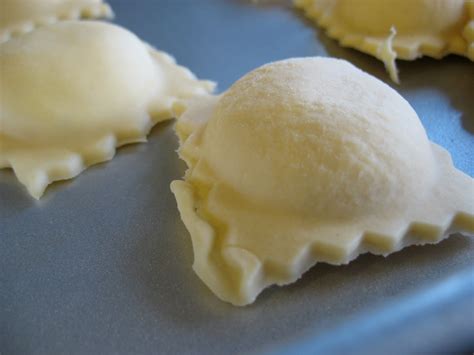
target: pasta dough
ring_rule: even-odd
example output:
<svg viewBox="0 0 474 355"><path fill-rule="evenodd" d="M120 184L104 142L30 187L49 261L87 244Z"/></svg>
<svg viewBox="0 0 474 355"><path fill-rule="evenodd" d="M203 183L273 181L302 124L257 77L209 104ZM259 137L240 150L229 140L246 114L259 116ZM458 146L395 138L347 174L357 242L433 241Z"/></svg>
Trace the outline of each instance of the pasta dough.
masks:
<svg viewBox="0 0 474 355"><path fill-rule="evenodd" d="M177 65L172 57L145 45L135 35L120 27L106 23L90 21L64 21L43 27L0 44L0 122L0 168L12 167L16 175L33 197L39 198L48 184L54 181L70 178L78 174L86 167L112 158L116 147L129 143L145 141L150 128L158 122L172 117L171 106L177 100L205 94L213 90L213 82L198 81L190 71Z"/></svg>
<svg viewBox="0 0 474 355"><path fill-rule="evenodd" d="M474 233L474 180L454 168L448 152L429 141L416 113L404 99L387 85L342 60L315 57L286 60L265 65L244 76L222 95L203 98L175 105L179 117L175 128L180 139L179 155L189 166L183 181L173 181L171 188L175 195L182 218L191 235L195 258L193 267L200 278L221 299L240 306L251 303L264 288L273 284L283 285L295 281L310 267L319 262L344 265L364 252L387 255L411 244L435 243L455 232Z"/></svg>
<svg viewBox="0 0 474 355"><path fill-rule="evenodd" d="M413 60L423 55L439 58L451 53L468 56L472 60L474 5L474 0L343 0L294 0L295 5L303 10L308 17L327 30L329 36L338 40L341 45L354 48L374 56L383 61L393 81L399 82L395 59Z"/></svg>
<svg viewBox="0 0 474 355"><path fill-rule="evenodd" d="M113 16L112 9L101 0L0 0L0 42L7 40L16 33L22 33L27 32L40 25L50 24L62 20L71 20L81 18L95 18L104 17L109 18Z"/></svg>

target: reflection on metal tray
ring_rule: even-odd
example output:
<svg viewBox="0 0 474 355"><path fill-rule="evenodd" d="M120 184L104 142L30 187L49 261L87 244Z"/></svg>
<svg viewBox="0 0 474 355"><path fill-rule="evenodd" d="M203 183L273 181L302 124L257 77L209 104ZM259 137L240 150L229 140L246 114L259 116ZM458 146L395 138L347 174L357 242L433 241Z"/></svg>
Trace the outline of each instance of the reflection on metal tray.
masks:
<svg viewBox="0 0 474 355"><path fill-rule="evenodd" d="M0 350L1 354L112 353L196 353L215 354L245 352L262 353L346 352L356 350L362 353L399 353L415 351L469 350L473 345L468 336L474 332L474 282L472 268L474 260L474 242L467 237L455 236L437 245L408 248L387 258L365 255L348 265L337 267L321 264L314 267L297 283L283 288L274 287L266 291L250 307L238 308L222 303L198 279L191 269L192 254L189 236L180 220L169 186L170 181L183 175L184 165L176 156L177 141L170 122L159 124L152 132L148 144L133 145L120 149L115 159L87 170L74 180L52 185L39 203L31 199L10 171L0 171ZM221 91L246 72L266 62L290 57L320 55L344 58L395 87L416 109L431 139L449 150L457 167L473 177L474 125L474 64L467 59L451 56L441 61L425 59L400 64L401 86L391 84L380 62L364 54L340 47L293 10L286 1L272 1L259 5L237 0L183 0L143 1L109 0L117 15L115 21L137 33L144 40L176 56L178 62L191 68L199 77L217 80Z"/></svg>

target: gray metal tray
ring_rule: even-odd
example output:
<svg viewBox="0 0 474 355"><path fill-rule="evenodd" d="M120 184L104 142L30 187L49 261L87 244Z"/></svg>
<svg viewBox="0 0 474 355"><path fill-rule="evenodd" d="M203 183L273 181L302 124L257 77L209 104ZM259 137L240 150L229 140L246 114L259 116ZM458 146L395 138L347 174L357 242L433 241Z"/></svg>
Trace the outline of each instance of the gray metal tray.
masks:
<svg viewBox="0 0 474 355"><path fill-rule="evenodd" d="M111 162L91 167L74 180L52 185L38 203L31 198L9 170L0 171L0 354L125 354L164 353L228 354L241 352L264 353L404 353L418 351L472 351L474 327L474 241L462 236L454 236L438 245L410 248L385 258L366 254L347 266L337 267L319 264L292 286L267 289L252 306L237 308L219 301L193 273L190 238L179 217L168 183L183 176L185 166L176 156L177 141L172 130L173 122L166 122L153 129L148 143L124 147ZM456 167L474 176L474 63L453 55L441 61L426 59L400 64L402 85L392 85L380 62L364 54L340 47L293 10L286 1L272 1L256 6L249 1L215 0L182 0L144 1L109 0L116 13L116 22L135 32L143 39L175 56L180 63L189 67L200 77L217 80L222 91L247 71L267 62L290 57L320 55L344 58L395 87L416 109L431 139L450 150Z"/></svg>

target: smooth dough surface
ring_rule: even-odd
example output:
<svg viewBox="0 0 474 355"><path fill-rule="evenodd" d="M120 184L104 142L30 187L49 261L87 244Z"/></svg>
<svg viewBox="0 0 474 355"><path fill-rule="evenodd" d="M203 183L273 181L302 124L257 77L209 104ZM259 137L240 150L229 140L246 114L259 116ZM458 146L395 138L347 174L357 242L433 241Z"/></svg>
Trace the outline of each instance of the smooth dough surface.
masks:
<svg viewBox="0 0 474 355"><path fill-rule="evenodd" d="M472 56L474 21L474 0L318 0L294 0L295 5L303 10L308 17L327 30L329 36L338 40L341 45L354 48L374 56L383 61L393 81L398 82L398 74L394 59L412 60L424 55L439 58L451 53L466 56L473 60Z"/></svg>
<svg viewBox="0 0 474 355"><path fill-rule="evenodd" d="M174 181L171 185L183 220L191 235L195 258L193 267L197 274L219 298L237 305L251 304L262 290L272 284L284 285L294 281L318 261L344 265L365 251L385 255L412 244L436 243L454 232L474 233L474 180L453 167L449 153L429 140L415 111L402 97L387 85L343 60L316 57L284 60L266 65L247 74L222 95L193 100L189 103L174 105L179 115L176 128L180 141L179 155L189 166L183 181Z"/></svg>
<svg viewBox="0 0 474 355"><path fill-rule="evenodd" d="M15 34L28 32L38 26L55 23L61 20L72 20L82 18L97 18L104 17L109 18L113 16L111 8L102 0L0 0L0 42L5 41Z"/></svg>
<svg viewBox="0 0 474 355"><path fill-rule="evenodd" d="M118 26L102 22L86 21L64 21L45 26L0 44L0 167L11 167L20 181L25 185L32 196L39 198L48 184L54 181L71 178L88 166L112 158L116 147L128 143L145 141L147 133L155 123L172 117L171 106L177 100L205 94L213 90L213 83L197 80L190 71L177 65L172 57L146 45L130 32Z"/></svg>

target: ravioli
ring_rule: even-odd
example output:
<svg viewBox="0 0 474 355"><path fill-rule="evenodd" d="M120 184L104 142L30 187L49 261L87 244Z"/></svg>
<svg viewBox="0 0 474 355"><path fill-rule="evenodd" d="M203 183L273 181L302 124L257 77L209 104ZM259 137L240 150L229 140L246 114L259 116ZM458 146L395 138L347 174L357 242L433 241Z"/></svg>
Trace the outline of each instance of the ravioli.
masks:
<svg viewBox="0 0 474 355"><path fill-rule="evenodd" d="M72 20L82 18L101 18L99 17L111 18L113 15L111 8L101 0L0 0L0 42L7 40L14 34L28 32L40 25L51 24L63 20Z"/></svg>
<svg viewBox="0 0 474 355"><path fill-rule="evenodd" d="M384 62L392 80L398 83L399 79L395 59L413 60L424 55L439 58L451 53L466 56L473 60L474 24L474 0L342 0L294 0L295 5L303 10L308 17L327 30L329 36L338 40L341 45L354 48L371 55Z"/></svg>
<svg viewBox="0 0 474 355"><path fill-rule="evenodd" d="M285 60L265 65L249 73L235 83L222 96L211 96L174 105L178 115L176 130L180 140L179 156L189 165L184 180L173 181L171 185L182 218L191 236L194 253L194 270L206 285L221 299L236 305L251 304L263 289L273 284L284 285L295 281L314 264L324 262L337 265L347 263L363 253L388 255L408 245L438 242L452 233L460 232L472 235L474 231L474 180L455 168L447 151L430 141L415 111L398 93L382 82L342 60L314 57Z"/></svg>
<svg viewBox="0 0 474 355"><path fill-rule="evenodd" d="M129 143L146 141L146 136L152 126L158 122L172 117L171 107L176 100L207 94L212 91L214 84L207 81L200 81L187 69L177 65L171 56L146 45L130 32L118 26L102 22L88 21L64 21L45 26L0 44L0 168L11 167L33 197L38 198L42 195L47 185L54 181L72 178L90 165L111 159L114 155L116 147Z"/></svg>

